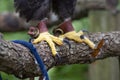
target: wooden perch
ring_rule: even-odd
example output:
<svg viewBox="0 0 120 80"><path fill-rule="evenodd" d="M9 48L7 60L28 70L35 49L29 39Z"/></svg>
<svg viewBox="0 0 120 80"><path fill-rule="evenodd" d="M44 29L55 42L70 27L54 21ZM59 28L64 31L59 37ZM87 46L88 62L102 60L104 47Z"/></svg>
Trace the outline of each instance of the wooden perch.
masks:
<svg viewBox="0 0 120 80"><path fill-rule="evenodd" d="M120 31L116 32L100 33L93 33L95 34L90 33L86 35L89 39L93 41L96 45L100 42L101 39L104 39L105 41L104 45L101 49L99 55L95 58L94 58L89 55L93 52L93 50L89 48L89 46L84 43L76 43L70 40L69 40L71 44L71 49L68 44L64 43L64 45L60 46L56 45L56 48L59 55L61 56L61 60L58 60L57 57L54 58L51 53L50 49L47 43L45 42L44 41L38 44L34 45L37 49L48 70L53 67L56 66L69 64L82 64L91 63L95 61L96 60L102 59L107 57L120 56L120 36ZM0 41L0 71L1 71L5 72L9 74L13 74L18 77L21 78L25 78L39 76L41 75L41 73L38 66L35 61L34 57L33 56L27 48L19 44L18 44L8 41L3 40L1 36Z"/></svg>

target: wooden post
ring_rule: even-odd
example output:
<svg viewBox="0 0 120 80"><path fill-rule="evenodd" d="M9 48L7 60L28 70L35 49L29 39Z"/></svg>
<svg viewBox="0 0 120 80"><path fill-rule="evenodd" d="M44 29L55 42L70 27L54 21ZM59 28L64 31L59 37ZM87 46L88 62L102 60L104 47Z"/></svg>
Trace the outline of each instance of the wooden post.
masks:
<svg viewBox="0 0 120 80"><path fill-rule="evenodd" d="M118 57L114 57L112 58L108 58L103 60L97 61L90 65L89 66L89 73L90 77L89 77L90 79L88 80L120 80L119 60ZM94 10L96 11L90 11L89 15L90 27L90 31L99 32L115 31L116 29L116 31L120 30L120 13L115 15L111 15L113 14L109 11L100 11Z"/></svg>

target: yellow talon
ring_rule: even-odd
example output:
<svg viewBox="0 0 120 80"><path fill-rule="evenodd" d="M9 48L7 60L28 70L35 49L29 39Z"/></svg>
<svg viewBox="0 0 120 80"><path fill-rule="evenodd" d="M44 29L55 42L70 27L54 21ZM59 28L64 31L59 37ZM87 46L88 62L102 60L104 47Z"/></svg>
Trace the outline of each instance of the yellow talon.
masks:
<svg viewBox="0 0 120 80"><path fill-rule="evenodd" d="M86 37L82 35L85 34L81 31L77 33L75 31L71 31L66 33L65 34L60 36L60 38L65 38L65 37L69 39L74 40L74 41L82 43L83 42L87 44L93 49L95 49L95 44ZM83 38L79 37L81 36L85 37Z"/></svg>
<svg viewBox="0 0 120 80"><path fill-rule="evenodd" d="M53 55L54 57L57 53L54 42L59 45L62 45L63 43L59 38L52 35L47 32L42 32L44 33L40 33L38 37L35 39L34 39L33 43L35 44L42 41L43 40L45 40L47 42L51 49Z"/></svg>

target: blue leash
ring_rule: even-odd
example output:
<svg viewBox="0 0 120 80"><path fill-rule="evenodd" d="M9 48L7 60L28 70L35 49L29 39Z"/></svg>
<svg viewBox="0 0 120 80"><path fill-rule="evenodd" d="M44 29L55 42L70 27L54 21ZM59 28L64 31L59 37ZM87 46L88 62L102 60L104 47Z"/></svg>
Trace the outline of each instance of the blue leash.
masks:
<svg viewBox="0 0 120 80"><path fill-rule="evenodd" d="M49 80L48 74L44 64L41 58L40 57L40 56L37 51L36 49L31 42L29 42L21 40L15 40L12 42L20 44L28 48L34 56L37 62L38 63L43 75L45 79L45 80ZM1 78L0 80L2 80Z"/></svg>

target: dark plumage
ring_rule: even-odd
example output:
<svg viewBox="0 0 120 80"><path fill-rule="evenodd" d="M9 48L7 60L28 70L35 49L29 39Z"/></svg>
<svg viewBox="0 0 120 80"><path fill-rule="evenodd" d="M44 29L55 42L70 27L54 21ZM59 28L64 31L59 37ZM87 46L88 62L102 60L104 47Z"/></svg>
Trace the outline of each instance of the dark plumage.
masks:
<svg viewBox="0 0 120 80"><path fill-rule="evenodd" d="M65 19L72 16L74 11L76 2L78 0L53 0L52 4L53 2L52 6L54 7L52 7L54 12L62 19Z"/></svg>
<svg viewBox="0 0 120 80"><path fill-rule="evenodd" d="M16 11L20 12L20 16L23 17L25 17L27 21L32 20L41 20L47 17L51 10L57 14L61 19L64 19L72 16L75 6L75 4L77 0L14 0L16 9Z"/></svg>

